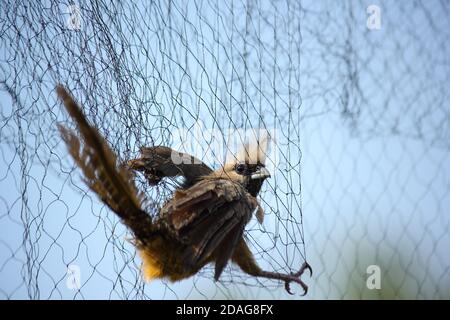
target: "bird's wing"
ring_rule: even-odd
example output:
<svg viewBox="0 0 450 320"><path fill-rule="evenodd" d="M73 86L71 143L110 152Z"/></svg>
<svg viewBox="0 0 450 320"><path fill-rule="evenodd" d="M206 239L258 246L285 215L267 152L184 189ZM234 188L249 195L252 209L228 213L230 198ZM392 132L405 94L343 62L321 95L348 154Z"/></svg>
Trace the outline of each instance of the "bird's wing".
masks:
<svg viewBox="0 0 450 320"><path fill-rule="evenodd" d="M141 240L145 239L152 227L152 220L149 214L142 210L143 195L139 193L128 170L118 165L116 154L112 151L105 140L94 127L89 124L84 115L81 109L65 88L58 86L57 91L58 96L63 102L66 109L71 117L75 121L78 130L76 131L69 129L62 125L58 124L59 130L69 152L83 173L85 182L99 197L107 206L113 210L132 231L137 239Z"/></svg>
<svg viewBox="0 0 450 320"><path fill-rule="evenodd" d="M130 160L127 164L134 170L142 171L146 174L148 179L151 184L156 184L161 178L168 177L183 176L185 179L185 186L191 186L202 177L211 174L213 170L197 158L188 154L179 152L164 146L157 146L153 147L144 147L140 149L141 157L136 159Z"/></svg>
<svg viewBox="0 0 450 320"><path fill-rule="evenodd" d="M254 210L260 208L256 199L246 192L244 188L231 180L221 179L213 180L205 179L188 189L175 192L173 199L162 208L162 216L170 228L174 229L180 238L188 245L183 258L187 266L199 266L215 257L215 279L217 280L231 257L243 233L245 226L249 221Z"/></svg>

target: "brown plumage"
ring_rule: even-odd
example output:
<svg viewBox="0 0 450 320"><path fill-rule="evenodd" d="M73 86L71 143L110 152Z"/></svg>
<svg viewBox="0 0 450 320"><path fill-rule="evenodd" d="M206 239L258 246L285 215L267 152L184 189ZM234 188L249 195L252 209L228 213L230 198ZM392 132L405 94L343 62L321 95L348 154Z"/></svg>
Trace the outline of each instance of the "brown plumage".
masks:
<svg viewBox="0 0 450 320"><path fill-rule="evenodd" d="M224 268L230 260L237 264L243 271L253 276L285 281L286 289L290 294L289 283L295 282L301 285L306 295L307 287L300 278L305 269L311 270L308 264L304 264L296 274L286 274L264 271L260 269L247 245L243 235L245 227L254 213L262 224L264 213L256 198L263 182L269 175L264 166L264 152L266 147L257 148L256 152L250 152L247 144L242 154L219 169L214 171L195 157L174 151L170 148L161 146L141 149L141 157L128 162L128 168L119 164L116 156L99 132L87 122L79 106L63 87L57 86L57 93L71 117L77 125L77 132L58 124L59 129L71 155L84 174L84 181L100 198L109 208L117 214L134 235L134 242L143 261L143 271L145 279L166 278L172 281L185 279L195 274L208 263L215 263L215 272L214 279L218 280ZM162 178L180 176L184 178L184 182L163 206L155 220L143 210L144 195L140 194L135 185L129 168L143 172L150 184L155 186Z"/></svg>

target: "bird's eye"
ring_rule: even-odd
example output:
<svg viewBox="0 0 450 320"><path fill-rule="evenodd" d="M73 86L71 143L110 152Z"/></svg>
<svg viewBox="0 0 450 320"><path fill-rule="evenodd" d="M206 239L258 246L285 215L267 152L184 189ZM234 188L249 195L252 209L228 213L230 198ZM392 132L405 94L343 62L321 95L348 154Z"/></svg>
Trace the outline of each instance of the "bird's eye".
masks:
<svg viewBox="0 0 450 320"><path fill-rule="evenodd" d="M235 169L238 174L242 174L244 173L246 169L246 165L241 163L239 164L237 164Z"/></svg>

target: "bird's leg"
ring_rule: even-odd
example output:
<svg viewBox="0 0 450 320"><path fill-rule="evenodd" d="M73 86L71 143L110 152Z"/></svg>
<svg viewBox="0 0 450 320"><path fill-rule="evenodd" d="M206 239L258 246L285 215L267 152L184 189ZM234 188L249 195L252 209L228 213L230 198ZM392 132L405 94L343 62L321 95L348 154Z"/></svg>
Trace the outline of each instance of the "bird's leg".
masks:
<svg viewBox="0 0 450 320"><path fill-rule="evenodd" d="M290 283L295 282L299 284L303 289L304 291L303 295L306 295L308 288L306 284L301 280L301 276L307 268L312 276L312 270L308 263L306 262L302 265L298 272L291 274L286 274L274 272L270 272L262 270L257 264L253 256L244 239L242 239L236 248L232 258L235 263L245 272L253 276L258 277L262 277L276 280L280 280L285 282L285 289L289 294L293 294L290 289Z"/></svg>
<svg viewBox="0 0 450 320"><path fill-rule="evenodd" d="M306 294L308 290L308 286L302 281L301 276L304 272L304 271L308 269L310 273L311 277L312 275L312 270L310 266L307 262L304 262L298 272L290 274L285 274L281 273L271 272L261 270L257 276L272 279L280 280L285 281L285 288L288 293L292 295L293 294L290 289L290 284L291 282L295 282L299 284L303 289L304 291L303 295L307 295Z"/></svg>

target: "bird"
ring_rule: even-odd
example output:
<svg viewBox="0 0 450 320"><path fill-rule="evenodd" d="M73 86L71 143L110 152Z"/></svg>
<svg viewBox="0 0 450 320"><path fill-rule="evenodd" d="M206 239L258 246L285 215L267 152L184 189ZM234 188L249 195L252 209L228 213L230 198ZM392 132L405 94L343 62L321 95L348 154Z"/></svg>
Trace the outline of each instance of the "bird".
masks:
<svg viewBox="0 0 450 320"><path fill-rule="evenodd" d="M257 198L264 181L271 176L265 165L265 149L260 147L251 149L247 143L234 159L214 170L195 157L164 146L144 147L140 149L140 157L121 164L117 156L97 129L89 123L81 108L65 87L58 85L55 90L67 112L76 125L76 129L70 129L61 123L57 124L60 135L75 163L82 170L84 183L117 215L133 235L132 242L135 246L142 260L142 272L145 280L164 279L174 282L194 276L206 265L214 263L214 280L218 281L225 267L230 261L250 276L283 281L287 292L293 294L290 288L291 283L298 283L303 288L303 296L307 293L308 287L300 277L307 269L312 276L312 270L306 260L296 273L282 273L264 270L259 267L244 235L246 225L255 214L259 223L263 222L264 212ZM153 216L144 210L146 200L145 195L136 186L134 180L134 172L142 172L150 186L156 186L162 180L169 177L180 177L184 180L160 208L157 215Z"/></svg>

